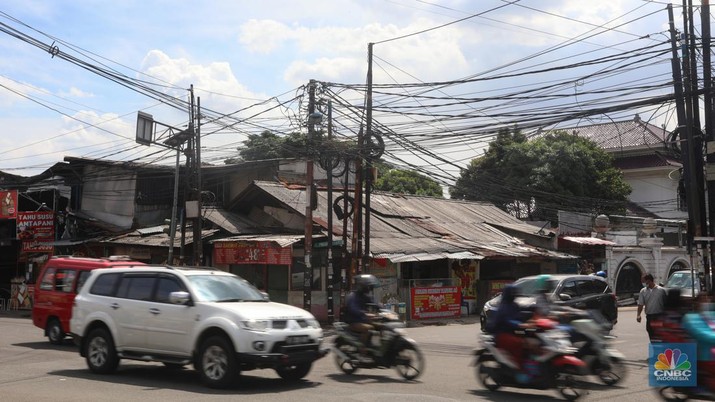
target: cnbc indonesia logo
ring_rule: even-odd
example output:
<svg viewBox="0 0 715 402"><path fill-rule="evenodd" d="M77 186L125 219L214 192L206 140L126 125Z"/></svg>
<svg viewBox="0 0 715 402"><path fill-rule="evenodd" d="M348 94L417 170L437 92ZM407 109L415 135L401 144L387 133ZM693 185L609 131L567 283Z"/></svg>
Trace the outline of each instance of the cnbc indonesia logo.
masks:
<svg viewBox="0 0 715 402"><path fill-rule="evenodd" d="M693 374L692 369L691 371L692 365L688 359L688 355L677 348L672 349L668 348L657 355L657 360L653 366L654 369L653 374L657 382L689 382Z"/></svg>

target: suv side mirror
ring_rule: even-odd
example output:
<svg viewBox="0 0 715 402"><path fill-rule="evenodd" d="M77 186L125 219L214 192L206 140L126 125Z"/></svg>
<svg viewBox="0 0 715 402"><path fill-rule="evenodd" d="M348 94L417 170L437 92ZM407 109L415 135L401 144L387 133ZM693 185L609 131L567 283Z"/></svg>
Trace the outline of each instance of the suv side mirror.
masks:
<svg viewBox="0 0 715 402"><path fill-rule="evenodd" d="M559 296L560 300L565 301L571 300L572 298L569 294L563 293L562 292Z"/></svg>
<svg viewBox="0 0 715 402"><path fill-rule="evenodd" d="M188 292L182 291L174 291L176 292L171 292L169 296L170 302L173 304L184 305L188 305L190 302L190 295Z"/></svg>

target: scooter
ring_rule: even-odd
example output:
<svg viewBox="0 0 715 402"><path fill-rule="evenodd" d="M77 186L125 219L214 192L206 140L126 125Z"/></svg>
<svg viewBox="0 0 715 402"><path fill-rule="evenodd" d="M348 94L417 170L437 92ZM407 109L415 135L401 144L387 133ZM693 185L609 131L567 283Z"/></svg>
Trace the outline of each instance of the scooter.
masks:
<svg viewBox="0 0 715 402"><path fill-rule="evenodd" d="M576 316L573 312L565 312L573 318L559 321L566 323L561 327L569 332L572 345L577 349L575 356L583 360L587 368L587 373L597 376L601 382L607 385L614 385L620 382L625 378L627 371L624 364L625 356L620 352L611 346L611 342L615 337L608 334L609 330L594 317L590 316L587 312L580 311Z"/></svg>
<svg viewBox="0 0 715 402"><path fill-rule="evenodd" d="M658 388L658 392L662 399L666 401L675 402L691 400L700 400L715 401L715 394L705 389L694 387L662 387Z"/></svg>
<svg viewBox="0 0 715 402"><path fill-rule="evenodd" d="M532 328L523 331L524 338L538 341L539 354L525 360L522 367L504 351L496 347L495 340L491 334L481 334L481 348L474 351L475 360L472 365L476 367L477 378L484 387L491 391L497 391L501 386L532 389L556 389L566 400L575 400L581 397L585 392L577 386L574 376L585 375L586 365L582 360L575 356L577 350L571 346L569 333L558 327L558 322L548 319L536 319Z"/></svg>
<svg viewBox="0 0 715 402"><path fill-rule="evenodd" d="M424 358L415 341L405 336L403 329L405 325L393 311L383 309L378 311L378 318L375 323L379 331L373 331L366 356L361 355L360 349L366 347L360 339L359 335L349 330L349 324L342 322L335 322L334 327L337 333L333 346L336 365L346 374L353 374L359 369L389 368L395 367L400 375L407 380L414 380L424 372L425 365Z"/></svg>

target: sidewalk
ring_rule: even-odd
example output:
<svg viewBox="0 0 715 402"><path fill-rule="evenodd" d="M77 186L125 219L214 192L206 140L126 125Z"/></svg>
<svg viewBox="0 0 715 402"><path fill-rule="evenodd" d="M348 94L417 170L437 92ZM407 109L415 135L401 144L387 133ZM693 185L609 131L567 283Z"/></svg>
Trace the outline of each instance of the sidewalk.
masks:
<svg viewBox="0 0 715 402"><path fill-rule="evenodd" d="M18 310L12 309L14 310L0 310L0 317L19 318L31 318L31 310L27 309Z"/></svg>

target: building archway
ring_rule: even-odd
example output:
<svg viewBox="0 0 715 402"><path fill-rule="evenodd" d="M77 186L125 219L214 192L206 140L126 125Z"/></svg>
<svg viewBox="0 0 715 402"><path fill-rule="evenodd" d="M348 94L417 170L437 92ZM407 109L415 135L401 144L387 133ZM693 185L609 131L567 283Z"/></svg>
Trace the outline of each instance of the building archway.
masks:
<svg viewBox="0 0 715 402"><path fill-rule="evenodd" d="M688 263L685 259L676 259L671 265L668 271L668 274L666 278L664 278L664 283L671 276L673 272L680 270L688 270L690 269L690 265Z"/></svg>
<svg viewBox="0 0 715 402"><path fill-rule="evenodd" d="M619 300L624 299L631 299L639 292L642 287L642 277L645 272L644 270L636 260L626 260L619 268L617 272L615 289L616 295Z"/></svg>

